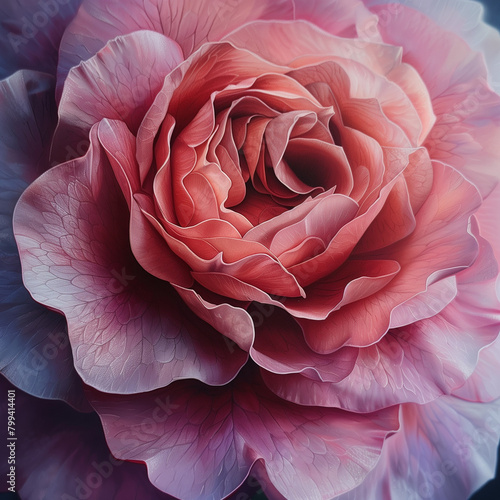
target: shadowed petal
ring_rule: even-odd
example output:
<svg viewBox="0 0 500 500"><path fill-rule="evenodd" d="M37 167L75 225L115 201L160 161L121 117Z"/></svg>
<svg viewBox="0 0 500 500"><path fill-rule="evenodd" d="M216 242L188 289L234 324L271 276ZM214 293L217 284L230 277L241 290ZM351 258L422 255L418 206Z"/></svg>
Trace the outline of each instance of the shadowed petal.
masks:
<svg viewBox="0 0 500 500"><path fill-rule="evenodd" d="M153 484L172 495L192 500L220 500L237 488L243 481L255 461L263 460L270 480L278 491L287 499L296 500L307 498L313 500L328 499L355 486L375 464L385 436L397 428L396 407L369 415L351 414L328 408L301 407L279 400L263 386L258 375L247 370L226 387L208 387L193 381L181 381L153 394L115 397L92 391L91 399L102 419L108 443L116 456L145 461ZM146 429L143 423L153 418L165 401L168 402L169 416Z"/></svg>
<svg viewBox="0 0 500 500"><path fill-rule="evenodd" d="M75 14L82 0L14 0L2 2L0 8L0 80L21 69L27 69L41 71L55 76L58 57L58 49L61 38L65 29Z"/></svg>
<svg viewBox="0 0 500 500"><path fill-rule="evenodd" d="M26 500L45 499L72 500L80 499L97 500L174 500L173 498L159 491L149 482L144 465L121 461L114 458L107 446L100 421L95 413L84 414L76 412L61 402L45 401L31 397L7 383L4 378L0 376L0 387L3 395L1 407L3 414L7 415L7 390L15 390L15 424L16 433L19 438L16 442L16 490L21 498ZM0 472L4 478L7 474L7 459L0 463ZM2 436L6 442L6 426Z"/></svg>
<svg viewBox="0 0 500 500"><path fill-rule="evenodd" d="M261 367L270 372L278 374L300 373L306 377L316 380L338 382L350 374L354 366L357 356L357 350L353 348L345 348L328 355L315 354L305 342L301 330L291 316L276 308L262 304L256 304L248 310L256 326L256 340L250 352L253 360Z"/></svg>
<svg viewBox="0 0 500 500"><path fill-rule="evenodd" d="M246 353L238 349L232 353L221 335L190 312L170 285L146 273L133 257L129 242L129 211L112 170L97 140L97 132L95 127L91 133L92 144L88 154L83 158L55 167L35 181L22 196L16 208L15 231L23 263L25 284L37 300L65 314L77 370L85 382L104 391L126 393L152 390L180 378L199 378L209 383L224 383L233 378L246 360Z"/></svg>
<svg viewBox="0 0 500 500"><path fill-rule="evenodd" d="M64 318L60 315L35 302L23 285L19 257L12 226L12 217L15 205L23 190L48 166L48 147L55 124L55 114L53 108L53 78L45 74L29 71L21 71L0 83L0 185L0 278L0 369L9 380L23 390L38 397L64 400L76 407L87 408L80 379L75 371Z"/></svg>

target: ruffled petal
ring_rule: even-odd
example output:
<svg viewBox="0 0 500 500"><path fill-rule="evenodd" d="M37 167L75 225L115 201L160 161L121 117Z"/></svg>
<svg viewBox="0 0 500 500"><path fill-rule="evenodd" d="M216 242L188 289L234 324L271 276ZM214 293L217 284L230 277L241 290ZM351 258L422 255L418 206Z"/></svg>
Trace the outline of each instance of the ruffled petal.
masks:
<svg viewBox="0 0 500 500"><path fill-rule="evenodd" d="M105 118L123 121L135 135L144 117L162 86L165 78L183 59L179 46L172 40L158 33L142 31L116 38L89 60L72 69L67 78L59 106L59 120L54 139L52 157L53 161L67 161L75 158L75 151L82 149L81 145L88 144L88 135L92 126Z"/></svg>
<svg viewBox="0 0 500 500"><path fill-rule="evenodd" d="M500 35L496 29L486 24L484 18L485 8L483 4L477 1L463 0L399 0L399 3L392 3L388 4L387 0L363 0L366 6L371 7L375 5L384 5L383 10L379 12L380 24L386 24L392 15L397 14L402 4L421 12L447 31L451 31L467 42L473 50L483 52L489 71L488 80L496 92L500 92L500 54L498 50L500 43Z"/></svg>
<svg viewBox="0 0 500 500"><path fill-rule="evenodd" d="M139 264L150 274L170 283L189 287L193 281L188 267L171 249L145 217L137 200L137 193L141 193L140 169L137 159L136 139L130 131L124 122L104 119L99 123L98 130L99 140L105 151L119 185L130 209L130 221L129 234L131 249Z"/></svg>
<svg viewBox="0 0 500 500"><path fill-rule="evenodd" d="M500 140L500 97L492 91L487 82L488 72L482 54L472 50L463 39L437 24L430 18L418 11L420 3L411 1L413 8L401 4L388 15L386 5L373 6L371 10L385 20L378 25L385 42L403 47L403 60L413 66L425 83L432 100L436 122L425 143L432 157L455 167L479 188L483 196L487 195L498 181L498 165L500 154L496 145ZM429 10L456 10L455 2L437 1Z"/></svg>
<svg viewBox="0 0 500 500"><path fill-rule="evenodd" d="M444 500L466 500L472 493L495 475L494 465L496 461L497 446L500 435L500 399L488 404L470 403L451 396L445 396L433 402L425 405L408 404L401 407L401 430L386 440L379 462L359 487L339 497L340 500L363 500L379 498L390 500L399 500L403 498L438 498Z"/></svg>
<svg viewBox="0 0 500 500"><path fill-rule="evenodd" d="M496 372L499 363L495 358L498 348L494 342L500 331L500 303L495 294L495 280L497 269L490 247L478 234L477 225L472 224L472 230L479 242L480 252L473 265L452 278L456 285L450 289L453 293L451 302L425 319L421 317L423 311L418 309L418 304L414 304L408 313L415 312L413 319L409 324L391 330L375 344L359 349L352 371L340 380L329 384L322 380L295 375L283 376L275 375L285 372L264 373L264 381L279 396L299 404L333 406L353 411L374 411L380 408L407 402L425 404L443 395L455 393L466 399L484 398L489 402L498 392L496 380L491 374ZM434 297L435 292L448 293L447 286L432 291L427 297L427 301L434 300L427 306L441 307L442 302Z"/></svg>
<svg viewBox="0 0 500 500"><path fill-rule="evenodd" d="M75 66L93 56L113 38L141 30L149 30L164 34L177 42L181 47L186 58L205 42L221 40L222 36L249 21L268 18L293 19L293 4L291 0L266 1L230 0L219 0L215 3L211 0L175 0L167 2L156 0L132 0L125 4L119 0L108 0L105 5L98 0L85 0L77 16L65 33L61 44L58 74L58 90L62 87L63 82L71 67Z"/></svg>
<svg viewBox="0 0 500 500"><path fill-rule="evenodd" d="M463 386L453 392L453 395L469 401L478 402L489 402L500 398L500 389L497 378L491 375L500 372L500 335L494 342L480 351L478 363L473 373Z"/></svg>
<svg viewBox="0 0 500 500"><path fill-rule="evenodd" d="M397 408L392 408L370 415L349 414L335 409L296 406L278 399L263 386L258 375L247 370L227 387L208 387L194 381L181 381L155 393L121 397L106 395L93 390L91 400L101 416L109 445L116 456L146 462L152 483L162 490L180 498L219 500L234 491L244 480L253 464L258 460L263 460L270 481L285 498L292 500L298 499L324 500L355 487L375 464L385 437L398 427Z"/></svg>
<svg viewBox="0 0 500 500"><path fill-rule="evenodd" d="M256 327L256 340L250 351L252 358L259 366L272 373L279 374L299 373L313 380L336 382L342 380L352 372L358 355L357 348L345 348L328 355L322 355L315 352L305 343L301 330L291 316L281 310L265 304L255 304L248 310Z"/></svg>
<svg viewBox="0 0 500 500"><path fill-rule="evenodd" d="M450 168L435 162L433 188L426 201L416 216L416 229L410 236L390 247L390 251L382 251L380 257L397 260L401 266L401 270L385 288L363 300L352 303L332 313L322 322L305 319L298 319L308 343L317 352L330 352L344 345L367 346L380 339L389 328L391 311L397 306L426 289L428 284L455 273L471 265L477 257L478 247L477 241L467 230L470 216L481 205L481 198L476 188L457 172Z"/></svg>
<svg viewBox="0 0 500 500"><path fill-rule="evenodd" d="M123 196L97 139L97 132L95 127L91 133L92 144L88 154L83 158L55 167L39 178L25 191L17 206L15 216L15 231L21 255L25 284L37 300L66 314L76 369L85 382L103 391L126 393L156 389L180 378L198 378L208 383L220 384L232 379L246 361L246 353L225 343L222 335L191 313L170 285L151 276L142 269L133 256L129 242L129 212Z"/></svg>

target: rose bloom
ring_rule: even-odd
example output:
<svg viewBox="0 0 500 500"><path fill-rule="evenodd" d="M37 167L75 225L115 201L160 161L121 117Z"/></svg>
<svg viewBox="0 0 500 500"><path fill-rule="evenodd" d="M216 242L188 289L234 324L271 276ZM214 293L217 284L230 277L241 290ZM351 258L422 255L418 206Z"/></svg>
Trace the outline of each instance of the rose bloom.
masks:
<svg viewBox="0 0 500 500"><path fill-rule="evenodd" d="M500 309L498 280L500 185L500 36L483 22L481 5L466 0L356 0L82 0L9 0L0 7L2 26L0 66L1 264L1 361L4 415L10 414L1 491L18 491L22 499L246 500L260 487L269 500L464 499L493 476L500 425Z"/></svg>

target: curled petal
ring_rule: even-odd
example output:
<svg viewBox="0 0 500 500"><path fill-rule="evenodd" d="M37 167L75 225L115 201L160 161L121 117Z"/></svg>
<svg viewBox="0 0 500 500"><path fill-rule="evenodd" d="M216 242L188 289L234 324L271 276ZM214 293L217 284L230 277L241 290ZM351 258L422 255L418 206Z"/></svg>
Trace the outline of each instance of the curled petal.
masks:
<svg viewBox="0 0 500 500"><path fill-rule="evenodd" d="M386 258L391 257L399 262L401 270L388 286L364 300L352 303L333 313L325 320L321 322L304 319L298 320L302 327L307 341L312 348L319 352L330 352L343 345L367 346L380 339L388 330L390 323L390 314L395 307L425 290L430 282L443 278L471 265L477 257L478 249L477 241L468 231L469 218L481 203L481 198L476 188L457 172L450 168L436 162L434 166L434 181L433 188L426 201L416 216L416 229L410 236L392 246L390 250L380 254Z"/></svg>
<svg viewBox="0 0 500 500"><path fill-rule="evenodd" d="M233 378L245 362L247 354L233 347L231 352L221 335L191 313L170 285L151 276L142 269L132 254L129 242L129 214L125 200L97 138L95 126L91 133L91 148L85 157L53 168L33 183L24 193L17 206L15 216L15 231L23 264L24 282L35 299L54 309L64 313L68 321L69 334L77 370L86 383L105 391L124 393L152 390L180 378L199 378L210 383L224 383Z"/></svg>
<svg viewBox="0 0 500 500"><path fill-rule="evenodd" d="M115 39L89 60L72 69L67 78L59 106L59 123L55 133L52 155L54 161L67 161L75 158L82 148L84 153L88 145L88 134L92 126L105 118L124 121L133 133L136 133L144 117L162 86L165 76L183 60L181 50L174 41L158 33L142 31Z"/></svg>

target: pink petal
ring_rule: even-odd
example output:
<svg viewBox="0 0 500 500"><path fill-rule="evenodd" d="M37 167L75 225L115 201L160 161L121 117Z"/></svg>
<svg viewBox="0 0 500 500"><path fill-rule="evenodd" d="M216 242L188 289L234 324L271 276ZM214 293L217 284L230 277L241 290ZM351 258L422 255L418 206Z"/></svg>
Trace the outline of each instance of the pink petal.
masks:
<svg viewBox="0 0 500 500"><path fill-rule="evenodd" d="M500 212L500 184L497 184L494 190L486 197L481 206L475 214L479 228L480 233L491 245L496 261L500 264L500 231L498 231L498 215Z"/></svg>
<svg viewBox="0 0 500 500"><path fill-rule="evenodd" d="M186 286L190 286L192 282L188 266L174 253L146 219L139 206L135 194L141 190L139 169L136 159L136 153L135 138L124 123L120 121L113 121L105 119L98 126L98 134L99 140L105 151L121 190L127 201L131 212L130 225L130 244L134 256L142 267L152 275L169 282Z"/></svg>
<svg viewBox="0 0 500 500"><path fill-rule="evenodd" d="M367 346L380 339L390 326L390 314L395 307L424 290L432 281L445 277L471 265L477 254L477 242L467 231L468 219L481 203L480 196L476 189L457 172L443 165L434 163L434 185L429 197L416 216L416 229L409 237L391 247L390 251L382 252L381 256L397 260L401 266L401 270L386 288L362 301L355 302L330 315L326 320L319 322L302 319L298 320L303 329L308 344L318 352L330 352L343 345Z"/></svg>
<svg viewBox="0 0 500 500"><path fill-rule="evenodd" d="M71 70L66 81L59 108L59 123L55 135L52 156L56 161L66 161L75 158L74 150L78 151L80 142L88 142L88 133L93 125L105 118L124 121L132 132L136 133L145 115L163 84L165 76L182 61L182 54L177 44L165 36L152 32L143 31L120 37L112 41L92 58Z"/></svg>
<svg viewBox="0 0 500 500"><path fill-rule="evenodd" d="M389 500L399 500L403 498L438 498L444 500L467 499L472 493L495 475L494 465L496 461L497 447L500 431L500 404L498 400L488 404L469 403L448 395L425 405L406 404L402 406L400 416L402 425L400 430L385 442L380 461L359 487L339 497L340 500L364 500L368 498L383 498Z"/></svg>
<svg viewBox="0 0 500 500"><path fill-rule="evenodd" d="M326 60L334 60L340 63L342 58L356 61L379 73L385 74L393 68L399 56L400 48L388 45L366 41L359 42L358 40L332 35L318 28L319 24L315 25L309 22L300 20L300 13L296 21L277 20L269 21L258 21L241 26L223 39L237 46L257 54L267 60L276 64L296 67ZM337 3L327 5L328 16L333 16ZM302 1L298 11L304 12L307 8ZM318 5L322 0L308 3ZM363 50L358 49L362 43Z"/></svg>
<svg viewBox="0 0 500 500"><path fill-rule="evenodd" d="M401 176L396 182L383 207L375 219L368 228L361 239L356 248L355 253L367 253L371 251L380 249L401 240L413 232L415 225L415 217L411 205L406 180Z"/></svg>
<svg viewBox="0 0 500 500"><path fill-rule="evenodd" d="M401 144L406 140L403 131L408 135L413 145L420 145L428 133L434 121L431 103L425 86L417 72L408 65L401 65L399 48L363 40L340 39L328 35L309 23L301 22L265 22L261 21L245 25L225 38L238 46L255 52L273 63L297 67L308 66L304 71L314 71L313 64L319 64L326 59L337 63L346 71L351 83L352 111L346 103L342 113L351 116L351 120L356 120L356 125L373 134L377 134L377 139L384 144ZM374 98L381 102L381 108L369 100ZM371 120L379 122L377 127L372 127ZM329 81L315 77L314 82ZM336 94L339 87L330 85ZM387 117L400 127L387 122ZM385 131L380 128L381 124L385 125ZM358 99L368 99L365 103Z"/></svg>
<svg viewBox="0 0 500 500"><path fill-rule="evenodd" d="M251 20L271 18L293 19L293 3L287 0L267 1L257 3L240 0L224 0L215 4L210 0L176 0L168 2L157 0L131 0L125 5L119 0L110 0L104 5L98 0L86 0L75 19L66 31L61 44L58 71L58 88L62 84L71 67L76 66L81 62L90 58L115 37L142 30L156 31L169 37L178 43L186 58L205 42L220 40L222 36Z"/></svg>
<svg viewBox="0 0 500 500"><path fill-rule="evenodd" d="M444 394L456 393L465 399L484 398L489 401L498 391L495 378L491 376L498 363L494 358L497 350L495 346L486 347L497 338L500 327L500 303L495 294L496 265L489 246L478 234L477 225L473 224L471 228L479 243L479 255L472 266L454 276L432 284L416 304L414 298L404 305L411 308L396 318L406 318L398 327L391 330L375 344L360 349L354 368L347 376L335 383L324 383L320 380L291 374L286 377L265 373L264 378L268 386L279 396L300 404L330 406L337 406L353 411L373 411L384 407L406 402L427 403ZM481 361L476 369L478 354ZM493 269L493 276L486 271Z"/></svg>
<svg viewBox="0 0 500 500"><path fill-rule="evenodd" d="M500 389L497 378L494 374L500 373L500 335L494 342L480 351L478 363L473 373L463 386L453 392L453 395L468 401L479 402L489 402L500 398Z"/></svg>
<svg viewBox="0 0 500 500"><path fill-rule="evenodd" d="M474 371L479 350L495 339L498 333L498 320L485 326L476 324L481 312L474 317L460 315L459 306L450 305L439 315L390 332L374 345L360 349L354 370L342 380L335 383L328 383L295 375L280 376L272 374L264 376L267 385L280 397L301 404L339 407L352 411L373 411L404 402L427 403L444 394L449 394L456 388L464 384ZM488 382L476 382L479 391L488 389Z"/></svg>
<svg viewBox="0 0 500 500"><path fill-rule="evenodd" d="M408 325L417 321L433 317L444 309L449 304L454 300L457 294L456 276L450 276L427 286L425 290L399 305L394 308L391 313L390 328L397 328Z"/></svg>
<svg viewBox="0 0 500 500"><path fill-rule="evenodd" d="M215 270L199 271L193 271L192 275L201 285L218 294L240 300L253 300L247 295L248 286L234 286L236 280L245 285L256 288L262 292L287 297L304 296L304 292L293 275L268 255L258 254L249 256L232 263L225 263L219 255L207 264Z"/></svg>
<svg viewBox="0 0 500 500"><path fill-rule="evenodd" d="M478 186L483 196L489 192L498 178L497 166L499 159L497 144L500 139L499 115L500 99L487 85L487 70L482 55L470 49L465 41L449 30L447 20L445 30L429 18L412 8L401 5L389 15L384 15L385 23L380 27L384 40L388 43L403 47L403 60L415 68L427 86L432 102L437 121L426 142L432 157L455 167ZM373 6L372 11L379 14L384 12L385 6Z"/></svg>
<svg viewBox="0 0 500 500"><path fill-rule="evenodd" d="M151 390L181 378L199 378L210 383L225 383L235 375L246 359L246 354L238 349L232 353L219 333L190 313L170 285L151 276L139 266L130 249L128 238L128 210L111 168L97 142L95 127L91 133L92 147L85 157L53 168L28 187L19 202L15 214L15 231L22 259L25 283L35 299L52 308L63 312L68 320L70 338L77 371L86 383L104 391L125 393Z"/></svg>
<svg viewBox="0 0 500 500"><path fill-rule="evenodd" d="M231 341L236 343L242 350L249 351L254 342L255 333L254 328L254 324L250 315L243 309L227 303L218 304L207 301L198 293L194 290L185 288L176 285L175 288L184 301L196 315L212 326Z"/></svg>
<svg viewBox="0 0 500 500"><path fill-rule="evenodd" d="M351 414L334 409L302 407L279 400L264 387L259 378L250 371L246 371L228 386L208 387L194 381L183 381L152 394L142 394L116 397L93 391L92 401L103 421L108 443L116 456L147 462L151 481L163 491L181 498L220 499L234 491L244 480L253 464L258 460L264 461L269 480L283 496L291 500L307 498L312 500L327 499L356 486L376 463L380 449L387 434L397 428L396 407L369 415ZM151 423L146 431L144 422Z"/></svg>
<svg viewBox="0 0 500 500"><path fill-rule="evenodd" d="M359 208L355 202L343 195L328 192L311 199L307 200L296 207L268 221L256 226L245 234L244 240L258 242L268 247L274 254L279 255L296 246L309 236L316 236L327 245L343 226L354 218ZM327 219L329 224L324 224Z"/></svg>
<svg viewBox="0 0 500 500"><path fill-rule="evenodd" d="M343 379L352 371L357 355L357 350L353 348L345 348L328 355L321 355L311 350L304 340L301 330L291 316L277 308L262 304L255 304L249 311L256 328L255 343L250 351L252 358L256 363L267 371L279 374L299 373L314 380L337 382Z"/></svg>
<svg viewBox="0 0 500 500"><path fill-rule="evenodd" d="M337 311L349 304L363 299L378 292L391 282L401 269L397 261L389 260L350 260L330 275L312 284L305 289L306 297L299 299L292 298L283 300L283 307L295 317L319 320L327 318L332 311Z"/></svg>
<svg viewBox="0 0 500 500"><path fill-rule="evenodd" d="M326 2L323 0L295 0L295 15L297 19L304 19L310 21L317 26L330 33L348 38L353 38L359 33L359 29L371 21L372 15L361 0L338 0L334 2Z"/></svg>
<svg viewBox="0 0 500 500"><path fill-rule="evenodd" d="M436 118L434 114L431 100L425 84L416 70L411 65L403 63L394 67L387 75L390 80L400 86L411 101L419 116L422 127L418 141L418 145L422 144L436 122Z"/></svg>
<svg viewBox="0 0 500 500"><path fill-rule="evenodd" d="M447 31L451 31L467 42L474 51L482 52L488 67L488 80L497 93L500 89L500 55L498 51L498 45L500 41L500 36L497 30L485 22L485 8L478 2L470 2L466 1L454 2L427 0L404 0L406 5L421 12ZM389 4L381 17L382 22L387 22L388 18L399 10L401 4ZM363 0L368 7L379 4L386 4L388 0Z"/></svg>

